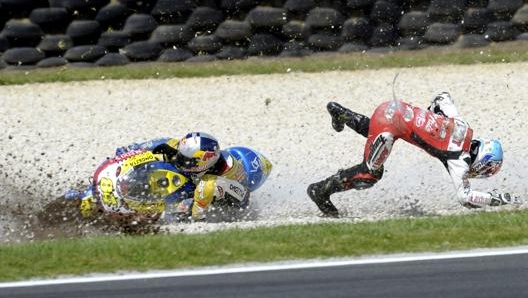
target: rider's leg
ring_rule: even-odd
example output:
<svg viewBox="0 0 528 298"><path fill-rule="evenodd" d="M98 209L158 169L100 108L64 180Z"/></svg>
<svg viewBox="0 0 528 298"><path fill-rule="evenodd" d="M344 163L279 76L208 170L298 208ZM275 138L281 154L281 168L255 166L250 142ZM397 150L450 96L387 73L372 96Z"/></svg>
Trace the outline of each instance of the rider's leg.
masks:
<svg viewBox="0 0 528 298"><path fill-rule="evenodd" d="M311 199L326 216L334 217L338 217L338 210L330 200L330 195L335 193L353 189L359 190L371 187L383 176L383 167L371 172L363 161L362 163L348 169L340 170L335 174L321 181L309 185L307 192Z"/></svg>
<svg viewBox="0 0 528 298"><path fill-rule="evenodd" d="M364 150L364 158L367 168L371 171L375 171L382 167L385 162L390 154L394 141L394 135L387 131L376 134L372 134L367 140Z"/></svg>
<svg viewBox="0 0 528 298"><path fill-rule="evenodd" d="M370 118L364 115L354 112L347 108L346 108L335 102L329 102L327 105L327 109L330 114L332 118L332 127L338 132L343 131L345 123L349 127L365 137L369 136L368 134Z"/></svg>
<svg viewBox="0 0 528 298"><path fill-rule="evenodd" d="M385 131L370 136L365 144L364 161L360 164L348 169L338 171L338 173L318 182L309 185L307 192L309 196L323 213L328 216L337 217L339 212L330 200L330 195L337 192L345 191L351 189L363 189L371 187L382 177L383 171L383 165L391 151L394 140L393 134Z"/></svg>

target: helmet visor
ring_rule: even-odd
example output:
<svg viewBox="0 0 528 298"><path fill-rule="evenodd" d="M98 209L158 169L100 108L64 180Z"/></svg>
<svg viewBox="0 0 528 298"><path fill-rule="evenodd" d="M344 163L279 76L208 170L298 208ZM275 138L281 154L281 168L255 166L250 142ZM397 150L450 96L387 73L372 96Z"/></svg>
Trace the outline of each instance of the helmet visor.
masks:
<svg viewBox="0 0 528 298"><path fill-rule="evenodd" d="M195 157L188 157L179 152L176 157L176 165L180 170L184 171L188 171L193 169L197 167L199 162L199 159Z"/></svg>
<svg viewBox="0 0 528 298"><path fill-rule="evenodd" d="M494 175L500 171L502 165L502 161L488 161L486 164L477 168L473 167L471 168L470 175L471 178L484 178L489 177Z"/></svg>

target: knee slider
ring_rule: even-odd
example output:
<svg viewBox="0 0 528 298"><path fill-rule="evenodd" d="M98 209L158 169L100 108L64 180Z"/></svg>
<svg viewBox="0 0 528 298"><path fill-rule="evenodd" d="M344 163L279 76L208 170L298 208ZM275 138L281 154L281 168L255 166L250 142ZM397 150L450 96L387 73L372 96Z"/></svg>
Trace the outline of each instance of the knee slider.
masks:
<svg viewBox="0 0 528 298"><path fill-rule="evenodd" d="M371 171L367 171L369 172L360 176L362 177L354 177L352 181L352 187L357 190L366 189L371 187L375 184L382 178L383 172L383 164L381 167L376 170Z"/></svg>
<svg viewBox="0 0 528 298"><path fill-rule="evenodd" d="M351 184L351 187L357 190L360 190L369 188L373 186L377 181L378 180L360 179L354 179Z"/></svg>

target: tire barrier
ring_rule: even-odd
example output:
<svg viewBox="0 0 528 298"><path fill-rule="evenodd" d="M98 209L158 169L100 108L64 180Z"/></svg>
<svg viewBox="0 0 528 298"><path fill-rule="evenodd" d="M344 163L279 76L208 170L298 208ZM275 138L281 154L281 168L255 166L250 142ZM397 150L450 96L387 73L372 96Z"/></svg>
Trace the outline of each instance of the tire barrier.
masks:
<svg viewBox="0 0 528 298"><path fill-rule="evenodd" d="M127 56L117 53L107 53L96 61L95 64L98 66L120 66L128 64L130 61Z"/></svg>
<svg viewBox="0 0 528 298"><path fill-rule="evenodd" d="M466 0L452 0L448 1L442 0L432 0L428 8L427 13L430 22L435 23L459 23L462 19L464 12L466 8Z"/></svg>
<svg viewBox="0 0 528 298"><path fill-rule="evenodd" d="M4 35L8 42L10 47L14 48L19 47L34 47L38 45L43 35L43 31L41 30L39 26L33 23L28 19L10 19L4 26L4 28L1 34Z"/></svg>
<svg viewBox="0 0 528 298"><path fill-rule="evenodd" d="M189 16L196 7L195 1L179 0L158 0L156 4L153 8L150 14L155 17L157 21L161 24L184 24Z"/></svg>
<svg viewBox="0 0 528 298"><path fill-rule="evenodd" d="M142 61L155 61L163 49L158 43L147 41L137 41L127 45L122 49L119 50L131 60L131 61L135 62Z"/></svg>
<svg viewBox="0 0 528 298"><path fill-rule="evenodd" d="M132 40L129 33L121 31L108 31L101 34L98 40L97 44L106 48L108 52L119 52L119 48L120 50L132 42Z"/></svg>
<svg viewBox="0 0 528 298"><path fill-rule="evenodd" d="M311 28L316 31L323 30L338 31L342 26L346 18L338 11L332 8L316 7L309 11L306 16L305 23Z"/></svg>
<svg viewBox="0 0 528 298"><path fill-rule="evenodd" d="M96 16L97 11L110 2L110 0L88 0L90 1L82 0L49 0L49 7L58 7L66 9L69 13L73 15L78 19L92 19Z"/></svg>
<svg viewBox="0 0 528 298"><path fill-rule="evenodd" d="M523 7L516 11L516 12L511 20L513 24L519 31L524 32L528 32L528 5L524 5Z"/></svg>
<svg viewBox="0 0 528 298"><path fill-rule="evenodd" d="M224 17L222 11L208 7L198 7L192 11L185 23L186 26L195 32L211 32L215 30L222 21L223 23Z"/></svg>
<svg viewBox="0 0 528 298"><path fill-rule="evenodd" d="M247 21L226 20L219 25L215 32L216 35L223 40L224 43L237 45L240 44L247 44L247 40L250 40L252 35L251 26Z"/></svg>
<svg viewBox="0 0 528 298"><path fill-rule="evenodd" d="M41 60L45 58L45 54L41 51L36 48L32 47L17 47L15 48L11 48L4 52L2 56L2 60L6 63L10 65L29 65L38 63Z"/></svg>
<svg viewBox="0 0 528 298"><path fill-rule="evenodd" d="M239 60L247 58L247 51L245 48L236 46L228 45L222 47L218 54L216 54L216 57L221 60Z"/></svg>
<svg viewBox="0 0 528 298"><path fill-rule="evenodd" d="M426 32L430 22L427 12L423 11L410 11L402 15L399 21L398 26L401 36L404 37L423 36Z"/></svg>
<svg viewBox="0 0 528 298"><path fill-rule="evenodd" d="M220 38L214 35L200 35L196 36L189 41L187 45L187 48L197 55L209 54L213 54L217 52L221 49L222 45Z"/></svg>
<svg viewBox="0 0 528 298"><path fill-rule="evenodd" d="M483 34L486 30L487 24L493 21L491 12L486 8L478 7L476 8L470 8L466 10L464 16L462 25L463 33L468 34Z"/></svg>
<svg viewBox="0 0 528 298"><path fill-rule="evenodd" d="M47 7L45 8L39 8L32 10L29 16L30 21L35 24L39 26L42 31L47 34L59 34L64 33L64 28L66 28L72 20L72 17L65 8L59 7Z"/></svg>
<svg viewBox="0 0 528 298"><path fill-rule="evenodd" d="M479 34L464 34L466 35L461 35L455 43L455 46L459 48L483 47L489 45L490 41L490 40L484 37L483 35Z"/></svg>
<svg viewBox="0 0 528 298"><path fill-rule="evenodd" d="M427 30L424 36L423 36L425 41L432 44L450 44L456 41L456 40L461 33L461 27L459 24L445 23L434 23L429 25Z"/></svg>
<svg viewBox="0 0 528 298"><path fill-rule="evenodd" d="M375 27L369 40L368 44L370 47L379 48L396 45L396 41L398 37L397 27L395 25L388 23L382 23Z"/></svg>
<svg viewBox="0 0 528 298"><path fill-rule="evenodd" d="M22 67L50 67L70 65L78 67L111 66L147 61L172 62L193 62L246 59L251 56L301 57L319 52L337 52L417 50L439 45L451 45L462 48L481 47L493 42L516 40L528 40L528 0L421 0L405 1L383 0L278 0L270 1L248 0L206 0L200 1L178 0L0 0L0 69Z"/></svg>
<svg viewBox="0 0 528 298"><path fill-rule="evenodd" d="M268 7L258 6L260 7L253 8L249 13L246 18L246 22L247 21L254 32L269 33L274 33L281 32L282 28L287 21L287 14L286 10L282 8Z"/></svg>
<svg viewBox="0 0 528 298"><path fill-rule="evenodd" d="M100 25L103 30L109 30L106 32L111 32L122 29L127 19L131 13L126 6L120 3L109 3L98 11L95 17L95 19Z"/></svg>
<svg viewBox="0 0 528 298"><path fill-rule="evenodd" d="M194 33L188 26L184 25L160 25L153 31L151 35L149 40L156 43L160 44L164 48L181 47L185 47L190 40L194 37ZM217 36L222 37L217 34Z"/></svg>
<svg viewBox="0 0 528 298"><path fill-rule="evenodd" d="M37 47L40 50L45 53L46 57L62 57L66 51L73 47L74 45L72 38L70 36L63 34L58 34L56 35L45 35Z"/></svg>
<svg viewBox="0 0 528 298"><path fill-rule="evenodd" d="M5 52L8 48L9 50L9 43L8 39L4 36L0 35L0 52Z"/></svg>
<svg viewBox="0 0 528 298"><path fill-rule="evenodd" d="M282 42L279 38L272 34L264 33L259 33L252 36L251 40L248 46L248 55L253 56L270 56L278 55L281 51L283 46Z"/></svg>
<svg viewBox="0 0 528 298"><path fill-rule="evenodd" d="M0 0L0 10L10 17L17 18L24 18L31 13L32 10L39 8L48 6L48 0Z"/></svg>
<svg viewBox="0 0 528 298"><path fill-rule="evenodd" d="M279 56L282 57L301 57L310 55L314 53L314 51L308 48L304 42L294 41L289 41L291 42L287 42L283 45L283 49L281 52Z"/></svg>
<svg viewBox="0 0 528 298"><path fill-rule="evenodd" d="M337 51L343 44L343 40L341 36L330 33L318 33L310 35L308 42L309 46L317 51Z"/></svg>
<svg viewBox="0 0 528 298"><path fill-rule="evenodd" d="M93 45L97 44L98 39L101 33L101 29L99 23L94 20L73 20L68 26L65 34L72 38L74 45Z"/></svg>
<svg viewBox="0 0 528 298"><path fill-rule="evenodd" d="M76 46L69 49L65 52L64 56L68 61L73 62L94 62L106 54L106 50L104 47L97 45L79 45L81 46Z"/></svg>
<svg viewBox="0 0 528 298"><path fill-rule="evenodd" d="M48 57L50 58L45 58L39 61L36 65L41 68L47 68L63 66L67 64L68 62L69 61L65 59L67 58L59 57Z"/></svg>
<svg viewBox="0 0 528 298"><path fill-rule="evenodd" d="M163 50L159 57L158 57L157 61L162 62L180 62L185 61L189 59L195 55L190 51L186 49L178 48L169 48L164 50Z"/></svg>
<svg viewBox="0 0 528 298"><path fill-rule="evenodd" d="M290 41L303 41L309 39L307 38L311 35L311 31L310 27L305 23L306 22L293 20L283 25L282 30L282 34Z"/></svg>
<svg viewBox="0 0 528 298"><path fill-rule="evenodd" d="M123 31L129 34L133 42L134 41L140 41L145 40L149 38L151 33L155 30L158 25L157 21L152 15L148 14L131 14L127 19L124 25Z"/></svg>

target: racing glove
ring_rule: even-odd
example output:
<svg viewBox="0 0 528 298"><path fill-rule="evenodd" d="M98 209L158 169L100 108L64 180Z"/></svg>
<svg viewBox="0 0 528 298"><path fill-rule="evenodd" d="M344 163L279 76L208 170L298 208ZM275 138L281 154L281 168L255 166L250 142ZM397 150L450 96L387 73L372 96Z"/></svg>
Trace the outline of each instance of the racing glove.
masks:
<svg viewBox="0 0 528 298"><path fill-rule="evenodd" d="M493 192L490 192L491 197L491 201L490 205L493 206L499 206L509 204L515 205L519 205L523 203L523 202L518 196L512 195L509 193L498 193L497 190L493 190Z"/></svg>

